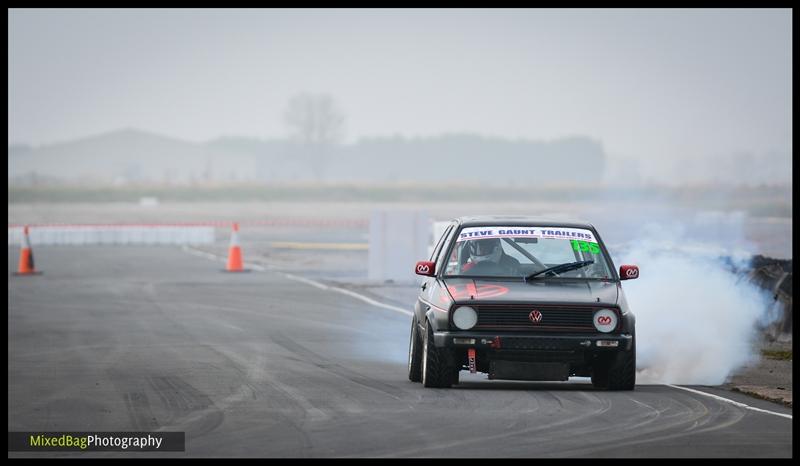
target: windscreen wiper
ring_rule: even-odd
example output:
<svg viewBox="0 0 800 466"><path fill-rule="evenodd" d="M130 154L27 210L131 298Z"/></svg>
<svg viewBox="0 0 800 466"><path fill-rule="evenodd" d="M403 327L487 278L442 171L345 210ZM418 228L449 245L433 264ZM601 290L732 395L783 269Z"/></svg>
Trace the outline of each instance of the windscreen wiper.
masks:
<svg viewBox="0 0 800 466"><path fill-rule="evenodd" d="M547 273L559 273L577 269L581 268L594 263L594 260L588 260L584 261L580 261L561 264L538 271L533 273L529 275L525 278L526 280L531 279L539 275Z"/></svg>

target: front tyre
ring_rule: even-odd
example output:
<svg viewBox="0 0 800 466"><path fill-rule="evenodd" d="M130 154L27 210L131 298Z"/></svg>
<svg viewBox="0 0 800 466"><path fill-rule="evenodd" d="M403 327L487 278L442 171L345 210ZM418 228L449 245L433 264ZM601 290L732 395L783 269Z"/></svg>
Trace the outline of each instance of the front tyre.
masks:
<svg viewBox="0 0 800 466"><path fill-rule="evenodd" d="M630 351L620 351L607 360L598 361L593 370L592 377L592 384L597 388L611 390L634 390L636 371L636 354L635 335L634 337Z"/></svg>
<svg viewBox="0 0 800 466"><path fill-rule="evenodd" d="M424 387L435 388L448 388L452 386L454 370L448 363L446 349L442 348L437 348L434 343L433 331L429 322L426 321L425 329L425 337L422 343L422 382Z"/></svg>
<svg viewBox="0 0 800 466"><path fill-rule="evenodd" d="M417 322L416 317L413 317L411 327L409 348L408 365L408 376L410 381L415 382L422 382L422 353Z"/></svg>

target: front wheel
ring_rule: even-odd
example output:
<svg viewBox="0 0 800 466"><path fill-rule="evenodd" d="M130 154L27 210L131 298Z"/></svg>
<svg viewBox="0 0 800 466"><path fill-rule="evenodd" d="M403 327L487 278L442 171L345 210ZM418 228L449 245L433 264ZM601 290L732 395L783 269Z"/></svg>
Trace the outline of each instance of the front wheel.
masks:
<svg viewBox="0 0 800 466"><path fill-rule="evenodd" d="M415 316L412 320L409 345L408 368L408 376L410 381L415 382L422 382L422 372L421 368L422 362L422 352L420 347L420 343L418 327Z"/></svg>
<svg viewBox="0 0 800 466"><path fill-rule="evenodd" d="M635 385L636 369L636 354L635 335L634 337L630 351L620 351L608 359L599 361L596 363L592 373L592 384L597 388L612 390L633 390Z"/></svg>
<svg viewBox="0 0 800 466"><path fill-rule="evenodd" d="M423 348L422 355L422 382L424 387L441 388L449 388L453 384L454 378L454 369L449 365L447 356L446 349L442 348L437 348L434 343L433 331L428 321L426 325L425 337L422 344Z"/></svg>

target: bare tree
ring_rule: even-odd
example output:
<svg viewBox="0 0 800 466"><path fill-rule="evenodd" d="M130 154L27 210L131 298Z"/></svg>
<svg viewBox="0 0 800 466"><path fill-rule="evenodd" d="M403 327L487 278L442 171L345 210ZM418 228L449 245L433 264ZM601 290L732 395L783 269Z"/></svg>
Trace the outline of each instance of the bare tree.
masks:
<svg viewBox="0 0 800 466"><path fill-rule="evenodd" d="M334 144L342 140L345 118L330 95L322 94L317 95L306 93L302 93L290 98L285 114L285 120L291 131L293 136L303 143L310 144Z"/></svg>
<svg viewBox="0 0 800 466"><path fill-rule="evenodd" d="M345 118L331 96L324 94L316 94L302 93L291 98L284 114L285 121L290 130L290 136L301 144L303 150L309 157L313 172L318 180L322 179L325 169L326 156L328 155L330 147L342 140L344 133L344 126Z"/></svg>

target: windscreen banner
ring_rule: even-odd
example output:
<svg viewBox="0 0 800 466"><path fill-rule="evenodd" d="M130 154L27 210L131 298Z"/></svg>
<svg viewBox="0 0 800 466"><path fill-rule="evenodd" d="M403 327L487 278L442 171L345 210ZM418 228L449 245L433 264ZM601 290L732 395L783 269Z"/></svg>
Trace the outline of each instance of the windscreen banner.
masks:
<svg viewBox="0 0 800 466"><path fill-rule="evenodd" d="M509 226L493 226L489 227L470 227L462 229L457 240L458 242L472 240L494 238L515 238L524 237L548 239L576 240L597 243L597 240L591 231L585 229L558 227L531 227Z"/></svg>

